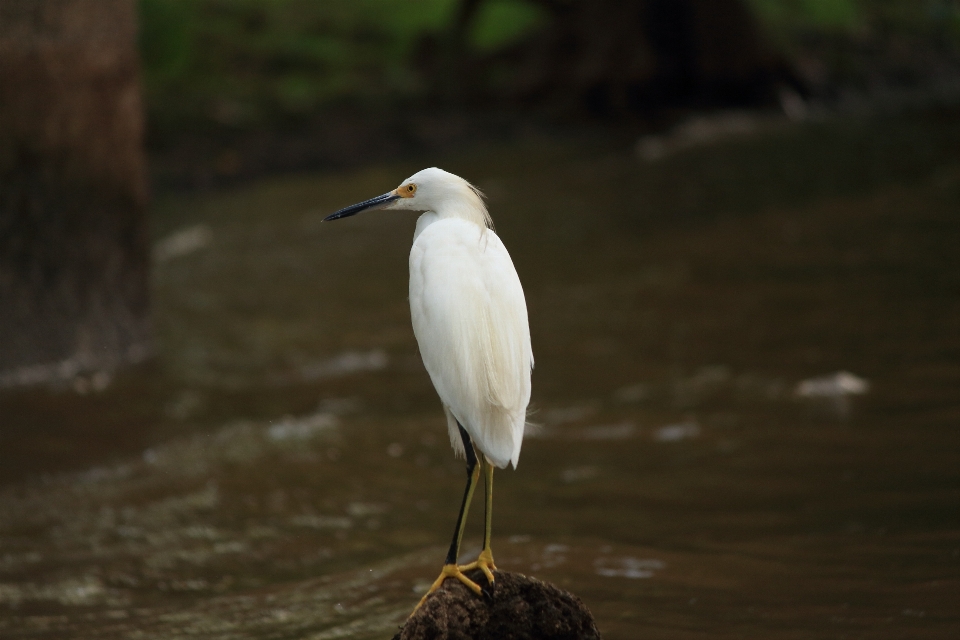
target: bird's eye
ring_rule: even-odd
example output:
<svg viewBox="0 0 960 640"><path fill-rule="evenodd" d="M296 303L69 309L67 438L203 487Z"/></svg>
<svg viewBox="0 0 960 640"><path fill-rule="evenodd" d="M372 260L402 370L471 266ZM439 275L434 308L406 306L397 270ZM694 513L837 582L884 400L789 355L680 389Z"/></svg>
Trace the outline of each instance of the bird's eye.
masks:
<svg viewBox="0 0 960 640"><path fill-rule="evenodd" d="M416 188L416 186L412 184L411 184L407 186L407 191L412 194L415 192Z"/></svg>

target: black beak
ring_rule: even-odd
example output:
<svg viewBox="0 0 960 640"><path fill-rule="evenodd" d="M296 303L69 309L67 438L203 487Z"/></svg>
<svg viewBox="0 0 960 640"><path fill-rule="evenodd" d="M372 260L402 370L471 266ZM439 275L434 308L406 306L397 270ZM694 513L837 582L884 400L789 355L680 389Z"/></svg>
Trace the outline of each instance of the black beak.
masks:
<svg viewBox="0 0 960 640"><path fill-rule="evenodd" d="M330 221L355 215L365 210L381 208L401 197L392 191L382 195L341 209L325 217L323 221Z"/></svg>

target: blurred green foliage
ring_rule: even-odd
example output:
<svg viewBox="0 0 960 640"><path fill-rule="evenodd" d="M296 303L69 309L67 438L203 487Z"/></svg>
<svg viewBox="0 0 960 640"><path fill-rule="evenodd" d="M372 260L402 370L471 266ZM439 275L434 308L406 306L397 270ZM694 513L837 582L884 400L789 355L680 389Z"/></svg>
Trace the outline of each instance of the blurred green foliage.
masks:
<svg viewBox="0 0 960 640"><path fill-rule="evenodd" d="M331 106L363 107L421 95L425 84L411 63L420 39L431 34L440 39L454 18L459 0L198 0L140 0L140 41L144 70L144 82L152 130L162 132L210 124L242 128L283 123ZM522 0L496 0L483 4L469 34L470 45L479 51L488 52L517 40L546 17L542 10Z"/></svg>
<svg viewBox="0 0 960 640"><path fill-rule="evenodd" d="M854 0L750 0L750 3L764 22L779 29L794 29L798 27L812 27L822 29L850 29L855 26L859 17L858 3Z"/></svg>
<svg viewBox="0 0 960 640"><path fill-rule="evenodd" d="M955 74L960 62L960 0L747 0L757 16L768 37L787 57L806 65L809 78L828 91L844 88L870 92L880 86L892 87L933 88L939 80L937 76L952 67Z"/></svg>
<svg viewBox="0 0 960 640"><path fill-rule="evenodd" d="M821 32L837 34L857 35L867 31L923 37L945 37L953 39L960 37L960 4L955 0L746 0L766 27L775 35L788 40L794 38L801 32Z"/></svg>
<svg viewBox="0 0 960 640"><path fill-rule="evenodd" d="M420 80L411 72L408 61L419 36L444 29L457 0L194 0L140 0L140 42L143 58L145 91L154 129L210 122L225 126L246 127L309 113L321 106L343 102L360 103L389 96L404 96L417 93Z"/></svg>
<svg viewBox="0 0 960 640"><path fill-rule="evenodd" d="M493 51L516 41L547 21L548 15L544 9L523 0L487 0L480 8L469 35L470 43L476 50L483 52Z"/></svg>
<svg viewBox="0 0 960 640"><path fill-rule="evenodd" d="M461 0L139 0L141 23L140 36L149 119L154 140L169 132L211 127L248 128L283 126L331 108L363 109L394 105L422 97L431 78L423 77L414 61L443 51L435 45L449 33ZM960 36L960 4L955 0L746 0L776 43L788 52L800 37L814 33L853 35L869 30L956 41ZM487 54L517 41L548 22L546 11L527 0L488 0L481 5L467 35L466 45L476 53Z"/></svg>

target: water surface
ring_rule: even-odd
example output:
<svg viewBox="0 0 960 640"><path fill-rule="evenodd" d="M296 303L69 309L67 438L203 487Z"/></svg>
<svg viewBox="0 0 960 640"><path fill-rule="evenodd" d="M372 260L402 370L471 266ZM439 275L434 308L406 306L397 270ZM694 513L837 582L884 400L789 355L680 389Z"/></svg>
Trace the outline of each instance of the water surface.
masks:
<svg viewBox="0 0 960 640"><path fill-rule="evenodd" d="M443 167L474 180L486 191L497 229L512 254L527 293L535 355L533 418L543 428L525 442L518 471L497 472L493 550L500 568L535 575L577 593L594 612L604 638L948 637L960 630L960 168L960 120L947 112L889 119L774 128L750 137L686 149L650 163L635 156L632 141L593 137L519 142L443 159ZM158 250L154 274L157 361L127 375L82 377L61 388L0 396L0 636L9 637L387 638L439 571L462 490L463 470L448 446L441 409L417 354L406 301L406 256L415 221L411 214L380 212L322 225L327 212L390 189L424 164L412 162L343 173L271 179L230 192L164 198L153 213ZM799 382L845 370L870 383L867 394L815 401L796 396ZM464 547L465 558L479 550L481 529L476 508Z"/></svg>

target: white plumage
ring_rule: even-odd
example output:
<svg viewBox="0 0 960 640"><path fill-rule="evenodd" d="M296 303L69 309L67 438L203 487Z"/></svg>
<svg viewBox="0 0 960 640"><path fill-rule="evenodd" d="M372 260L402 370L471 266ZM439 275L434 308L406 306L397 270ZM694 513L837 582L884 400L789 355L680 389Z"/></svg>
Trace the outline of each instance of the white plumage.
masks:
<svg viewBox="0 0 960 640"><path fill-rule="evenodd" d="M445 218L431 211L420 218L410 256L410 301L412 322L424 364L446 410L451 443L458 454L463 455L463 447L455 420L462 424L479 450L498 467L517 466L531 389L530 372L533 363L526 307L522 287L506 248L494 231L458 217Z"/></svg>
<svg viewBox="0 0 960 640"><path fill-rule="evenodd" d="M476 446L496 467L517 466L531 389L530 375L533 361L525 299L519 278L505 246L489 224L489 217L480 196L465 180L434 167L417 173L404 182L418 185L415 196L398 200L398 207L427 210L418 220L409 260L410 275L409 296L413 329L419 345L422 359L446 411L451 444L460 456L464 453L456 421L463 425Z"/></svg>
<svg viewBox="0 0 960 640"><path fill-rule="evenodd" d="M468 458L468 484L445 569L430 591L435 591L446 577L456 577L479 594L480 587L464 576L456 562L467 509L477 477L472 452L467 453L457 423L465 430L473 447L482 455L480 462L486 477L486 529L483 551L474 566L482 568L492 586L494 566L490 546L492 471L487 462L501 468L518 463L531 389L532 350L523 288L508 252L495 232L479 192L462 178L433 167L414 174L393 191L336 212L328 220L349 216L371 208L421 210L409 258L409 296L412 324L424 364L446 412L450 440L455 452Z"/></svg>

